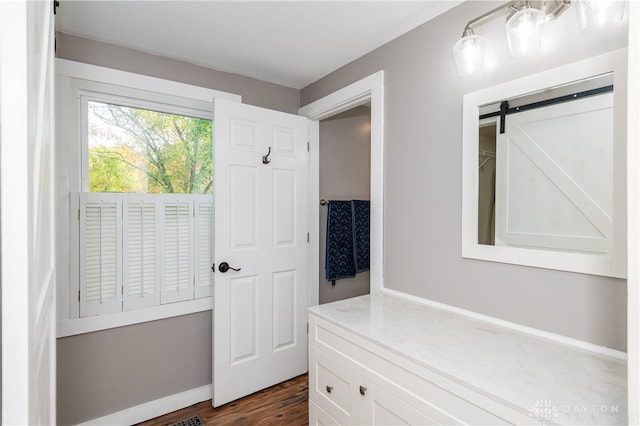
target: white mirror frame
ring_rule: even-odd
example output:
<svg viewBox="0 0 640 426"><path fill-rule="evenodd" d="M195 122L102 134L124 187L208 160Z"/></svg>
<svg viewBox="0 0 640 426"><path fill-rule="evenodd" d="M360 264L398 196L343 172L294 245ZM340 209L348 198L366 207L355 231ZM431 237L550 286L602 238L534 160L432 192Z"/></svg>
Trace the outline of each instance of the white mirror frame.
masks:
<svg viewBox="0 0 640 426"><path fill-rule="evenodd" d="M617 51L587 59L467 94L463 98L462 196L462 257L483 260L621 278L626 278L626 145L627 49ZM613 198L614 206L613 221L614 227L612 255L584 254L478 244L478 150L479 106L536 92L542 89L559 86L613 71L614 85L614 165L622 165L614 168L613 185Z"/></svg>

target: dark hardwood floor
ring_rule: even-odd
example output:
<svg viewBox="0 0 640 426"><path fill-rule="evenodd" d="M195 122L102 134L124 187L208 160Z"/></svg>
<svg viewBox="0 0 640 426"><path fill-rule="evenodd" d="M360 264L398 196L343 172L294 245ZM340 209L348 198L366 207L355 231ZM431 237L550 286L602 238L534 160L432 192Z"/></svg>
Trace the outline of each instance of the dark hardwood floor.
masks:
<svg viewBox="0 0 640 426"><path fill-rule="evenodd" d="M139 426L166 426L183 420L192 416L199 415L206 425L286 425L297 426L308 425L308 376L306 374L290 380L214 409L212 408L210 400L140 423Z"/></svg>

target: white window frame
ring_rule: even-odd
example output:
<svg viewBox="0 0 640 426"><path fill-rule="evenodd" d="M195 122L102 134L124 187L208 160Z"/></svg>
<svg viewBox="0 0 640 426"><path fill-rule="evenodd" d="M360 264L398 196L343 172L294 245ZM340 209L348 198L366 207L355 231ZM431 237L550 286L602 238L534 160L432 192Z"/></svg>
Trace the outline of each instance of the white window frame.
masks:
<svg viewBox="0 0 640 426"><path fill-rule="evenodd" d="M86 141L81 140L87 131L81 128L83 111L80 100L94 99L103 102L123 97L128 99L127 105L144 108L160 103L168 106L162 110L174 113L194 116L194 109L200 112L195 116L213 119L212 100L218 98L238 102L243 101L239 95L167 80L107 68L60 59L56 59L56 184L56 239L55 243L57 259L57 337L63 337L209 310L212 308L212 298L207 296L193 300L85 318L80 318L78 297L79 285L79 246L69 242L79 235L71 235L73 228L78 229L76 212L80 205L72 205L70 193L88 191L88 166Z"/></svg>

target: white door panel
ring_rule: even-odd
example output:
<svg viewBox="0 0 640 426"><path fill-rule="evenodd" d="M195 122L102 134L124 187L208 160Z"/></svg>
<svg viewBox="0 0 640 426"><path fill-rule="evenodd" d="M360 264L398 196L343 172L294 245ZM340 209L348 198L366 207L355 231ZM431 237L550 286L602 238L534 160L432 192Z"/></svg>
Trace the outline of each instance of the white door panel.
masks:
<svg viewBox="0 0 640 426"><path fill-rule="evenodd" d="M51 2L3 2L0 17L0 122L2 223L2 424L56 424L55 384L55 301L53 187L54 167L53 160L53 57L53 18Z"/></svg>
<svg viewBox="0 0 640 426"><path fill-rule="evenodd" d="M259 188L257 167L247 167L240 165L233 164L229 166L229 183L233 190L229 195L230 233L230 247L232 251L250 249L257 249L258 241L257 228L258 230L258 198Z"/></svg>
<svg viewBox="0 0 640 426"><path fill-rule="evenodd" d="M272 281L273 285L273 343L272 347L273 351L282 350L296 344L296 325L295 318L297 295L297 288L300 284L297 280L297 272L294 270L273 273Z"/></svg>
<svg viewBox="0 0 640 426"><path fill-rule="evenodd" d="M214 100L215 236L216 279L214 288L213 405L217 406L304 373L307 369L306 314L309 248L307 240L308 224L308 174L309 158L307 150L308 122L306 118L241 104ZM220 262L226 262L233 268L224 273L219 270Z"/></svg>
<svg viewBox="0 0 640 426"><path fill-rule="evenodd" d="M296 170L291 170L278 169L273 171L272 181L273 185L273 247L283 247L295 245L296 239L296 222L295 218L296 188Z"/></svg>
<svg viewBox="0 0 640 426"><path fill-rule="evenodd" d="M255 359L258 355L257 346L258 335L260 331L258 327L256 314L258 302L257 298L258 294L258 279L255 275L241 278L231 278L229 281L230 292L229 297L229 315L230 343L229 347L230 353L230 365L234 365L249 359Z"/></svg>

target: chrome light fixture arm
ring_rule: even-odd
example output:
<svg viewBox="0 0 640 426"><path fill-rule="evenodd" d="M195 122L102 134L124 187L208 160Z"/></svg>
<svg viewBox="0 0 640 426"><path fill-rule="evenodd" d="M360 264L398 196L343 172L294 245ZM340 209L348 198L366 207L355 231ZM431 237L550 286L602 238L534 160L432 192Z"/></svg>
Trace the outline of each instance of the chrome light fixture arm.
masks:
<svg viewBox="0 0 640 426"><path fill-rule="evenodd" d="M571 0L540 0L536 1L524 0L512 0L469 21L466 25L462 35L463 37L470 34L474 34L473 27L489 18L491 18L498 13L509 9L512 14L523 8L532 7L540 10L545 13L546 21L550 21L555 19L563 13L571 4Z"/></svg>
<svg viewBox="0 0 640 426"><path fill-rule="evenodd" d="M466 25L462 35L463 37L474 33L472 27L492 17L496 14L505 10L510 9L513 11L517 11L516 5L523 3L519 0L512 0L507 3L498 7L479 16L469 21Z"/></svg>
<svg viewBox="0 0 640 426"><path fill-rule="evenodd" d="M548 21L556 19L559 16L571 5L571 0L559 0L553 1L544 2L543 12L545 12Z"/></svg>
<svg viewBox="0 0 640 426"><path fill-rule="evenodd" d="M539 47L544 23L555 19L571 5L571 0L512 0L469 21L464 28L461 39L454 45L453 52L459 76L470 75L483 68L483 62L484 50L482 38L474 33L474 28L480 24L504 11L509 12L506 25L509 50L513 57L521 56Z"/></svg>

